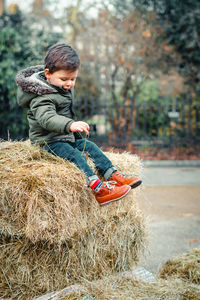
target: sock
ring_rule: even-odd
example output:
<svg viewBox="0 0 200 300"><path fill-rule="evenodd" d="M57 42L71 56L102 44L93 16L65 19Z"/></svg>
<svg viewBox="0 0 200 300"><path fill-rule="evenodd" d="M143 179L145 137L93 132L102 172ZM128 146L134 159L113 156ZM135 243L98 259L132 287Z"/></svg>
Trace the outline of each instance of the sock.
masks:
<svg viewBox="0 0 200 300"><path fill-rule="evenodd" d="M115 167L111 167L109 168L108 168L106 172L103 174L102 174L105 179L107 180L112 176L113 172L117 171Z"/></svg>
<svg viewBox="0 0 200 300"><path fill-rule="evenodd" d="M109 180L112 176L114 173L118 172L118 170L114 170L108 179Z"/></svg>
<svg viewBox="0 0 200 300"><path fill-rule="evenodd" d="M103 182L98 179L96 180L91 181L93 182L90 186L90 182L89 184L90 188L95 191L99 191L99 190L103 184Z"/></svg>

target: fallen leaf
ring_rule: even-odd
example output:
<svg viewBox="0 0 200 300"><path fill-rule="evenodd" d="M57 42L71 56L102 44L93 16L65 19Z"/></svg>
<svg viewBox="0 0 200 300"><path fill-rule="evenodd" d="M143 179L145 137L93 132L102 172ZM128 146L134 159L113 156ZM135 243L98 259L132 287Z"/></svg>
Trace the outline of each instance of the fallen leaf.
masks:
<svg viewBox="0 0 200 300"><path fill-rule="evenodd" d="M148 30L144 31L142 33L143 36L148 38L151 37L151 32Z"/></svg>
<svg viewBox="0 0 200 300"><path fill-rule="evenodd" d="M180 216L184 217L193 216L193 214L191 213L181 213Z"/></svg>
<svg viewBox="0 0 200 300"><path fill-rule="evenodd" d="M198 239L189 239L188 242L192 243L197 242L200 240Z"/></svg>

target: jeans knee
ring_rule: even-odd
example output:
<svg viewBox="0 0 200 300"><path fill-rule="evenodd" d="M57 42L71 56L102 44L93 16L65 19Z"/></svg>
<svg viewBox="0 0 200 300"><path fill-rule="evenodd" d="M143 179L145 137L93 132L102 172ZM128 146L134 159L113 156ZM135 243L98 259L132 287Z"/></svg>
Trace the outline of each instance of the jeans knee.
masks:
<svg viewBox="0 0 200 300"><path fill-rule="evenodd" d="M96 151L94 152L98 151L101 151L99 147L94 143L91 141L87 141L86 146L86 152L87 150L90 154L90 151Z"/></svg>
<svg viewBox="0 0 200 300"><path fill-rule="evenodd" d="M78 149L75 149L71 150L68 154L68 160L72 162L78 161L81 160L86 160L85 155L81 153Z"/></svg>

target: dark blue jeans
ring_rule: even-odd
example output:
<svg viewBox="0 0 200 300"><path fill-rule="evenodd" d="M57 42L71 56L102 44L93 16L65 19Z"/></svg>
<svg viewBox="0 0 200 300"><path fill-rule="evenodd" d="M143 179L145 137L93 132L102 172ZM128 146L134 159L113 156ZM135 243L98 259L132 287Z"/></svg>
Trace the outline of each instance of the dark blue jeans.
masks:
<svg viewBox="0 0 200 300"><path fill-rule="evenodd" d="M83 152L88 153L89 156L93 161L97 169L101 175L108 179L116 169L111 162L104 154L98 146L92 142L88 140L82 139L77 139L74 143L70 142L56 142L48 144L45 148L48 152L52 154L74 163L81 171L83 171L88 178L89 181L98 178L97 176L88 164L85 156Z"/></svg>

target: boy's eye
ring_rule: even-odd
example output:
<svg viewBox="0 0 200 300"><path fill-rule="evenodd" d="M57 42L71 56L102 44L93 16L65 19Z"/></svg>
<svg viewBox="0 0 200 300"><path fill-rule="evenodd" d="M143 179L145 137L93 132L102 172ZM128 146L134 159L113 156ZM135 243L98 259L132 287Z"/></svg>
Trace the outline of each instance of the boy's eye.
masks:
<svg viewBox="0 0 200 300"><path fill-rule="evenodd" d="M66 78L60 78L60 80L65 81L70 80L71 81L75 81L77 79L75 78L70 79Z"/></svg>

